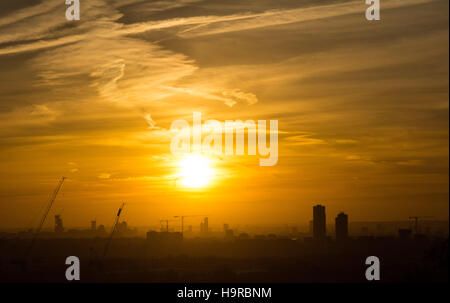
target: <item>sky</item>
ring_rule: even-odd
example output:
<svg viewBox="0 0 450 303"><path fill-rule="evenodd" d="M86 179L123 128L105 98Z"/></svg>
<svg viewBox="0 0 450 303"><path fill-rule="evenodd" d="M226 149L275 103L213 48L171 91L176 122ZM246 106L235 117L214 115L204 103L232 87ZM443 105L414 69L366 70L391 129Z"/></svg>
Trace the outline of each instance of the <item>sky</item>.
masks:
<svg viewBox="0 0 450 303"><path fill-rule="evenodd" d="M211 224L306 224L312 218L312 205L325 204L329 223L341 211L348 213L350 221L376 221L407 220L409 216L427 216L448 221L449 205L448 183L449 159L449 21L447 0L382 0L380 21L366 21L364 1L320 0L183 0L160 1L124 0L81 0L81 21L66 21L64 0L26 1L1 0L0 10L0 228L35 227L46 201L62 176L68 177L49 215L62 214L65 226L87 226L95 218L99 224L111 225L117 208L126 201L123 217L131 225L152 225L177 215L207 215ZM208 185L197 189L186 188L177 182L178 160L170 151L172 121L183 119L192 124L193 112L201 112L203 120L278 120L278 161L275 166L260 167L256 155L210 157L213 175ZM193 218L185 224L198 225L199 220Z"/></svg>

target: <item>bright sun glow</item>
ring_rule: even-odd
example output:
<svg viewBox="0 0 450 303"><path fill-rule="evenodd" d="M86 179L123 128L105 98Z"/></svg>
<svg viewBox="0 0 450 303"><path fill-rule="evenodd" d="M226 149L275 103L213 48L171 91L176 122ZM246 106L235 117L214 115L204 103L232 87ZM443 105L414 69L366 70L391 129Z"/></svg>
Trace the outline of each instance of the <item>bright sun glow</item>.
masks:
<svg viewBox="0 0 450 303"><path fill-rule="evenodd" d="M211 180L213 176L213 171L211 167L210 159L200 155L190 154L184 157L179 163L179 179L182 185L191 188L200 188L208 185Z"/></svg>

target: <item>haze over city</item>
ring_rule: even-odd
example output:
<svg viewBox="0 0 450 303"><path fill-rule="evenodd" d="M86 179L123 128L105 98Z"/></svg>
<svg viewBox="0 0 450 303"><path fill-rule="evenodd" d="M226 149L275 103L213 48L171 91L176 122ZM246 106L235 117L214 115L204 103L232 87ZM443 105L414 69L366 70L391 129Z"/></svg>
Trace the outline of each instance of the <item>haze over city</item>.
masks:
<svg viewBox="0 0 450 303"><path fill-rule="evenodd" d="M365 22L365 1L257 0L176 0L172 1L96 0L83 1L80 21L68 24L64 14L66 7L62 0L30 1L1 0L0 9L0 229L34 227L49 196L62 176L67 178L53 206L45 227L52 228L54 214L62 214L65 226L88 226L91 219L111 226L120 203L127 202L123 219L133 226L158 225L160 219L183 215L206 215L220 228L223 223L262 226L308 224L312 216L311 207L316 204L326 204L328 224L343 210L352 221L408 221L409 216L427 216L437 220L448 220L449 121L448 94L448 0L383 0L382 22ZM193 112L202 112L202 120L278 120L278 163L269 167L259 167L259 156L204 156L200 159L186 160L170 153L171 122L184 118L192 126Z"/></svg>

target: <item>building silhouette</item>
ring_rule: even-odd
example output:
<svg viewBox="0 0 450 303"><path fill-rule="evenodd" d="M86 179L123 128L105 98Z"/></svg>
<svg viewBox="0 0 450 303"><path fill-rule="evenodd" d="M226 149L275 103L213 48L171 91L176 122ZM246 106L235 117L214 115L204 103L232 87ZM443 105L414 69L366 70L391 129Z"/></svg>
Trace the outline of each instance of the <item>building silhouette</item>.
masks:
<svg viewBox="0 0 450 303"><path fill-rule="evenodd" d="M240 233L238 237L238 239L243 240L248 240L250 238L248 234L246 233Z"/></svg>
<svg viewBox="0 0 450 303"><path fill-rule="evenodd" d="M91 220L91 231L94 232L97 230L96 221L97 220L93 220L92 222Z"/></svg>
<svg viewBox="0 0 450 303"><path fill-rule="evenodd" d="M60 215L55 215L55 224L54 231L58 233L65 231L64 230L63 225L63 221Z"/></svg>
<svg viewBox="0 0 450 303"><path fill-rule="evenodd" d="M208 217L205 217L203 221L202 223L201 221L200 228L200 232L204 234L207 234L209 231L208 221Z"/></svg>
<svg viewBox="0 0 450 303"><path fill-rule="evenodd" d="M97 229L98 233L103 234L107 233L106 232L105 226L102 224L100 226L99 224L98 231Z"/></svg>
<svg viewBox="0 0 450 303"><path fill-rule="evenodd" d="M340 213L339 213L335 219L335 227L336 241L339 242L346 240L348 237L348 215L342 212Z"/></svg>
<svg viewBox="0 0 450 303"><path fill-rule="evenodd" d="M128 230L128 225L126 221L121 221L123 222L118 223L116 229L117 227L117 233L122 233L122 234L127 232L129 229Z"/></svg>
<svg viewBox="0 0 450 303"><path fill-rule="evenodd" d="M319 205L317 205L313 207L313 235L314 239L324 239L326 236L326 221L325 206Z"/></svg>

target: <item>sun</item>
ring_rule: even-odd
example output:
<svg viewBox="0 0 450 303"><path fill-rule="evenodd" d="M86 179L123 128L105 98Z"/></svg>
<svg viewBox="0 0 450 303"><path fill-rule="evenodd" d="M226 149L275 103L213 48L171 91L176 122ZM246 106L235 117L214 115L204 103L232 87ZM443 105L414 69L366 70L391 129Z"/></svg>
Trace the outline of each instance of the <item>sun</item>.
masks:
<svg viewBox="0 0 450 303"><path fill-rule="evenodd" d="M200 188L204 187L208 185L212 179L213 175L213 170L211 167L211 163L210 159L204 156L196 154L188 154L181 159L179 163L179 172L178 177L182 185L189 188Z"/></svg>

